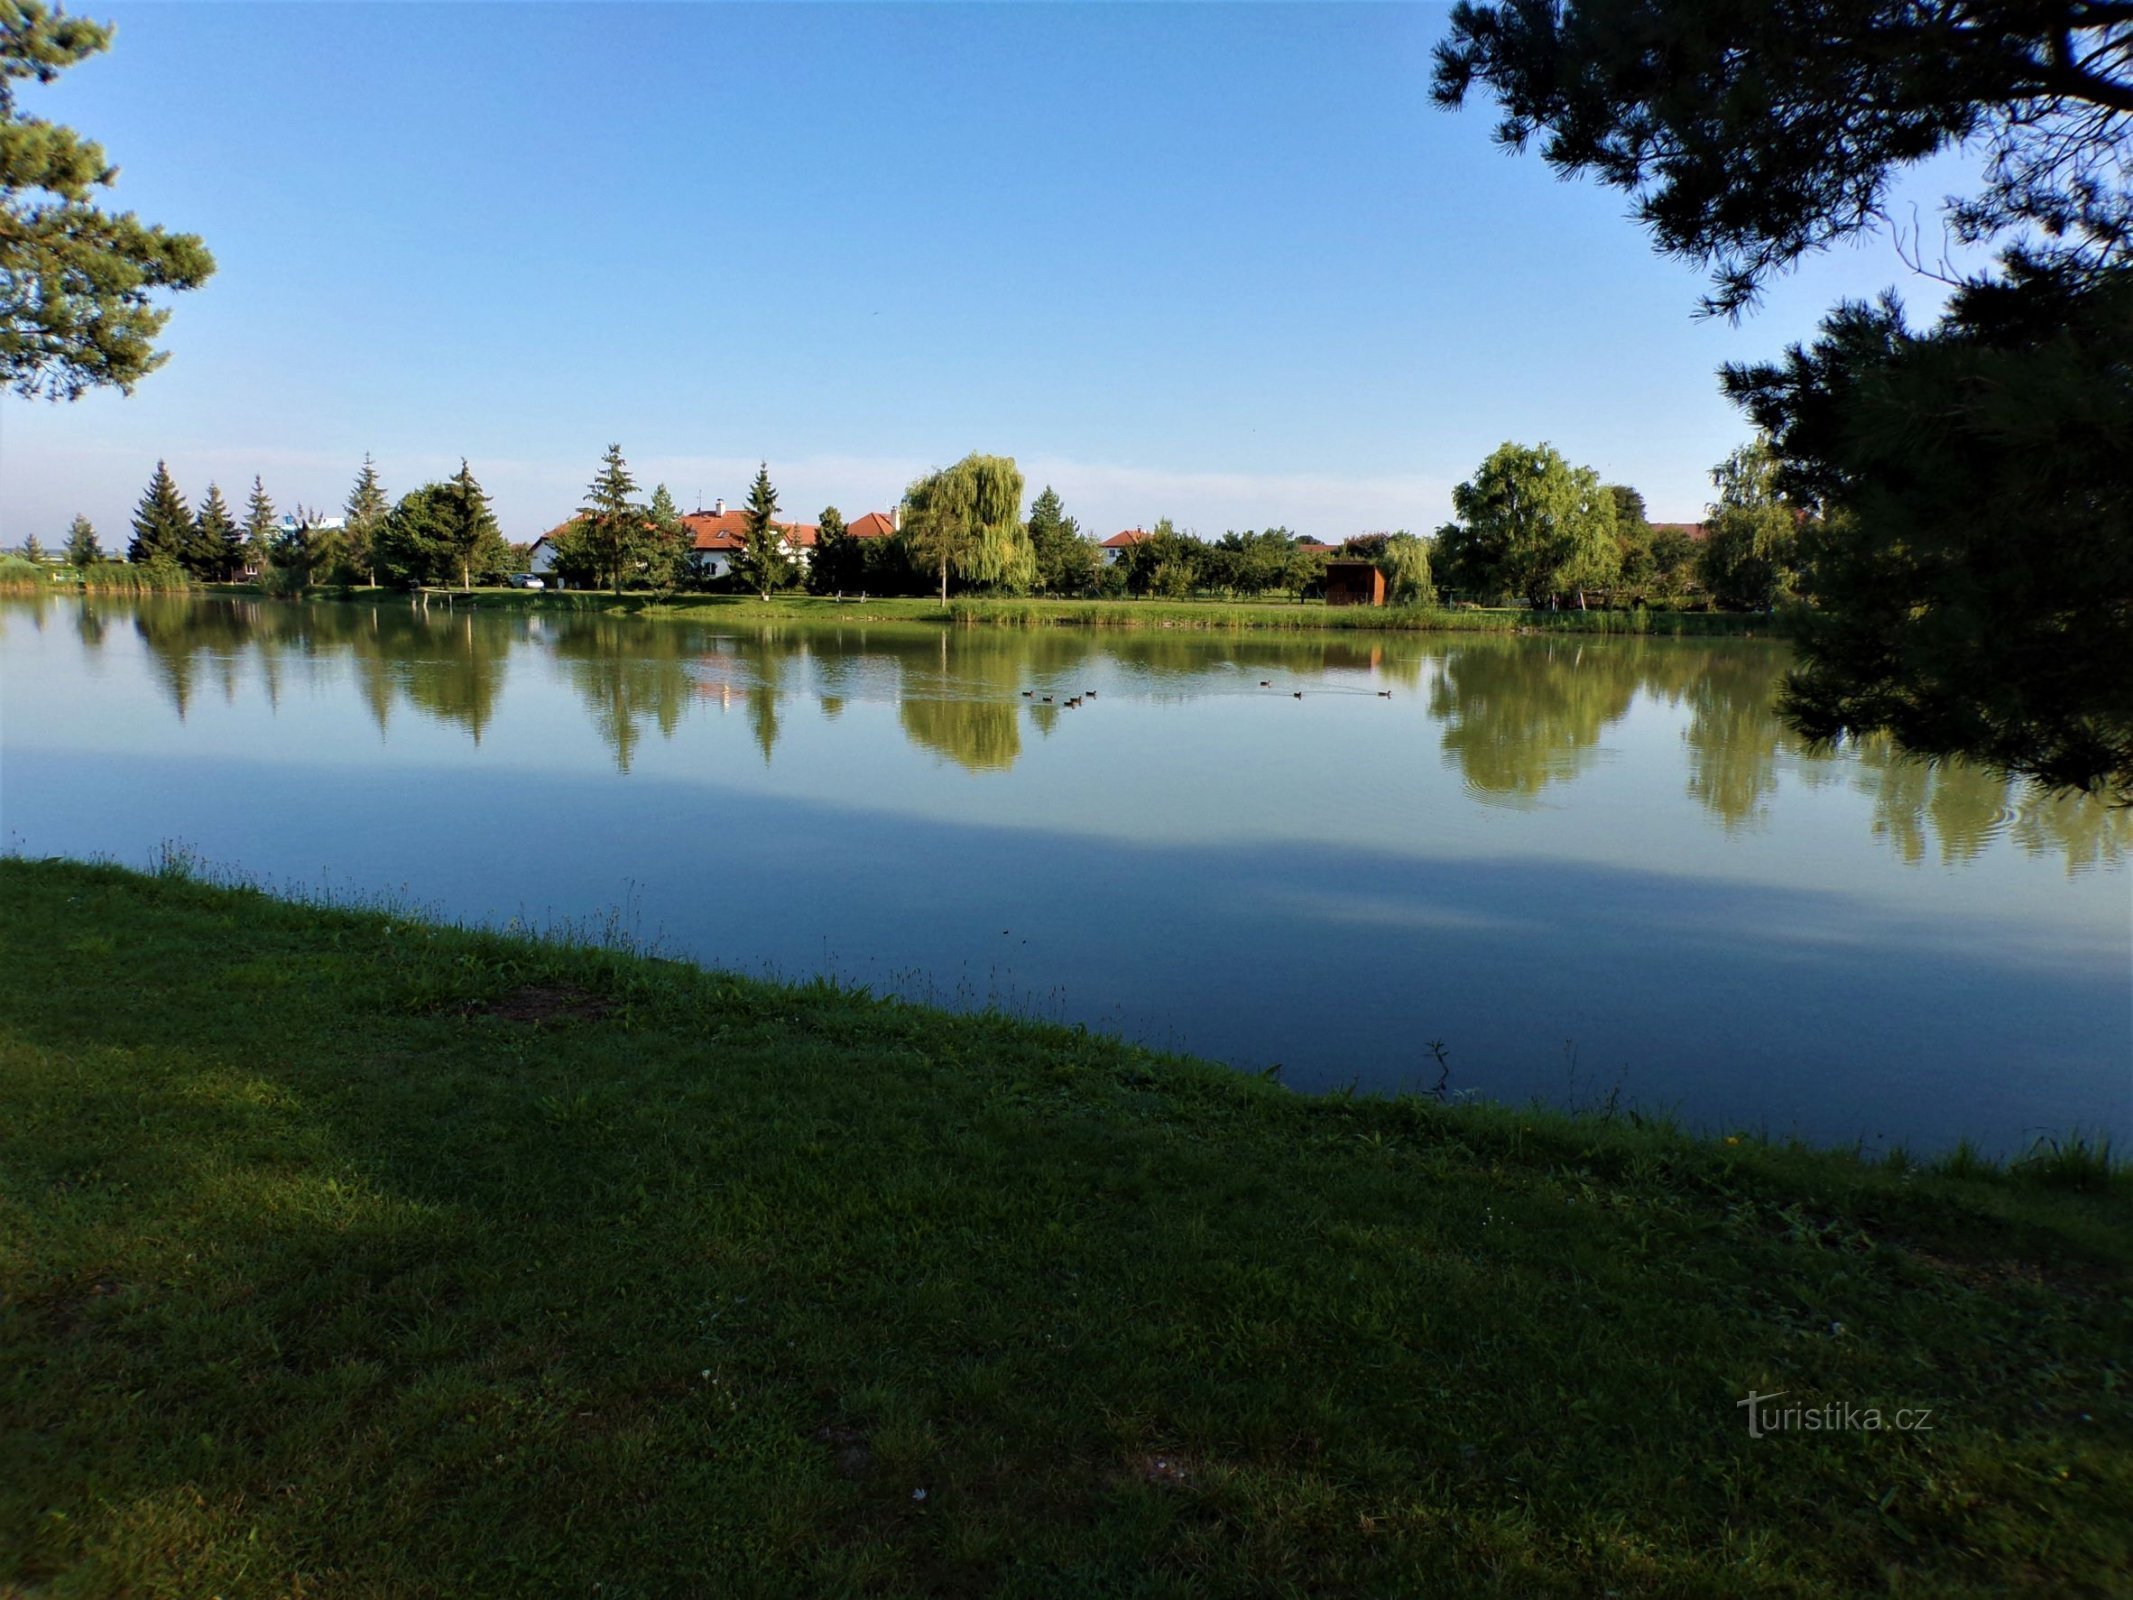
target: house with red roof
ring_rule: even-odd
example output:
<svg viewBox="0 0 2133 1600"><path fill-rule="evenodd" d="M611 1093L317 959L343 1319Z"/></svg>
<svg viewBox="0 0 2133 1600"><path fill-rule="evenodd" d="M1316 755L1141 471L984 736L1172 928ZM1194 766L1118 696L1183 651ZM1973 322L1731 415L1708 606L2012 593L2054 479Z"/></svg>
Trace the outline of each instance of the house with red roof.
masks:
<svg viewBox="0 0 2133 1600"><path fill-rule="evenodd" d="M736 556L745 548L746 511L738 508L731 509L719 498L710 512L700 510L681 518L690 535L690 563L700 577L717 578L731 573ZM899 531L900 509L891 513L869 512L847 524L846 535L861 540L884 539ZM774 521L772 526L784 534L788 550L804 569L819 536L818 524Z"/></svg>
<svg viewBox="0 0 2133 1600"><path fill-rule="evenodd" d="M1151 535L1147 530L1136 528L1122 531L1101 542L1102 559L1106 565L1112 565L1122 558L1126 551L1146 541Z"/></svg>

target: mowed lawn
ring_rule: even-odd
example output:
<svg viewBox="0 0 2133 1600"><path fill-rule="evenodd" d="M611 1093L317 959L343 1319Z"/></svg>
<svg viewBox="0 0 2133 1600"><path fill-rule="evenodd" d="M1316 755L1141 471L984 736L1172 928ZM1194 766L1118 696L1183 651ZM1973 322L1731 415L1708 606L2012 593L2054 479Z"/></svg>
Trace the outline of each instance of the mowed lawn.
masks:
<svg viewBox="0 0 2133 1600"><path fill-rule="evenodd" d="M920 1010L821 987L778 988L594 946L537 943L103 867L0 861L0 1596L845 1595L2110 1595L2133 1588L2133 1184L2075 1145L2003 1171L1963 1158L1927 1167L1504 1108L1318 1098L1057 1027ZM1885 1426L1751 1435L1740 1401L1752 1391Z"/></svg>

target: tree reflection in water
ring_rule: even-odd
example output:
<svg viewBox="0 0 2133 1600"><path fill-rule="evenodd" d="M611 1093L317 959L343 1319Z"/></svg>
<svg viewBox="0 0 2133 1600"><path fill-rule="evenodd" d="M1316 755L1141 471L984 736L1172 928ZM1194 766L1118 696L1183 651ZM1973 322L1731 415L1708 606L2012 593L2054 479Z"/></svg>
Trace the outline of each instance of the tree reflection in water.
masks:
<svg viewBox="0 0 2133 1600"><path fill-rule="evenodd" d="M898 724L911 744L974 772L1006 771L1021 757L1024 721L1044 738L1067 726L1062 703L1102 677L1112 694L1166 703L1352 672L1392 686L1427 684L1442 747L1474 795L1494 803L1530 804L1552 786L1574 785L1640 696L1681 711L1686 793L1727 833L1764 826L1785 777L1811 789L1841 781L1871 801L1871 832L1906 863L1970 861L2002 837L2029 854L2062 857L2070 873L2123 861L2133 841L2133 814L2076 796L2053 797L1959 763L1928 765L1900 757L1884 738L1834 752L1806 750L1777 719L1772 697L1785 652L1761 643L1389 636L1108 633L1084 629L859 629L737 628L609 616L464 613L394 604L373 606L148 595L123 599L37 596L6 608L41 628L52 605L68 606L85 658L109 652L113 623L129 617L157 685L183 719L208 687L235 701L252 672L274 706L292 673L316 681L347 670L382 738L401 703L480 740L497 715L513 654L535 649L549 653L621 772L628 773L648 731L670 740L698 701L742 702L754 744L769 764L783 731L781 700L807 688L833 719L853 700L895 698Z"/></svg>

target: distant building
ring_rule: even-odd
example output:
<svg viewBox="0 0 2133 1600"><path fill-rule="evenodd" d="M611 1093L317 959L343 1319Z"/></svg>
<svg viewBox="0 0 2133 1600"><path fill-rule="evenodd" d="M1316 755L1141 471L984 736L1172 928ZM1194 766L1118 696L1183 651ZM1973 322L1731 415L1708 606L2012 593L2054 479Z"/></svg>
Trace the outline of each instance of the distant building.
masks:
<svg viewBox="0 0 2133 1600"><path fill-rule="evenodd" d="M1662 533L1673 532L1682 534L1692 541L1700 543L1705 541L1707 536L1707 525L1702 522L1663 522L1648 524L1654 536Z"/></svg>
<svg viewBox="0 0 2133 1600"><path fill-rule="evenodd" d="M1382 606L1386 600L1386 582L1384 573L1371 561L1351 560L1329 560L1325 570L1325 599L1329 606L1359 605Z"/></svg>
<svg viewBox="0 0 2133 1600"><path fill-rule="evenodd" d="M1102 558L1106 565L1113 565L1123 557L1126 551L1144 542L1152 536L1147 530L1136 528L1119 532L1101 543Z"/></svg>
<svg viewBox="0 0 2133 1600"><path fill-rule="evenodd" d="M693 571L705 578L725 577L733 570L734 561L745 546L746 511L728 508L724 499L718 499L709 513L700 509L682 519L691 536L690 560ZM869 511L846 525L847 536L865 541L890 537L900 528L900 508L889 513ZM805 567L819 536L819 526L811 523L773 522L772 526L784 534L790 552Z"/></svg>
<svg viewBox="0 0 2133 1600"><path fill-rule="evenodd" d="M745 546L746 512L718 498L710 510L698 510L680 518L689 537L688 563L693 574L704 579L722 578L732 573L735 560ZM863 540L888 538L899 530L900 510L892 512L868 512L847 525L848 536ZM571 524L567 522L537 537L529 548L525 570L546 577L553 573L557 540ZM785 536L789 550L804 567L820 532L816 524L776 521L772 525Z"/></svg>

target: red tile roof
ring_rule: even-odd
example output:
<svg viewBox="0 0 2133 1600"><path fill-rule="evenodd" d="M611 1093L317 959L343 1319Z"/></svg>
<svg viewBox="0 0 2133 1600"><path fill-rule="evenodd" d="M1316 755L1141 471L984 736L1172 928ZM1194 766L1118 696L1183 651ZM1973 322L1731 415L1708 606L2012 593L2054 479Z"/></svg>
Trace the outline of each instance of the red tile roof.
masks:
<svg viewBox="0 0 2133 1600"><path fill-rule="evenodd" d="M847 525L847 535L857 539L874 539L890 537L896 530L890 515L880 512L868 512Z"/></svg>
<svg viewBox="0 0 2133 1600"><path fill-rule="evenodd" d="M1151 535L1145 530L1136 528L1122 531L1103 541L1101 548L1129 548L1147 540Z"/></svg>
<svg viewBox="0 0 2133 1600"><path fill-rule="evenodd" d="M700 511L683 517L682 521L690 533L692 549L698 551L728 551L742 549L745 542L746 512L735 509L721 513ZM816 542L818 527L812 524L773 522L774 526L803 548L812 547Z"/></svg>
<svg viewBox="0 0 2133 1600"><path fill-rule="evenodd" d="M1692 541L1703 541L1706 537L1706 525L1701 522L1686 523L1678 522L1657 522L1648 524L1654 534L1665 532L1677 532L1685 534Z"/></svg>
<svg viewBox="0 0 2133 1600"><path fill-rule="evenodd" d="M1319 553L1330 554L1337 551L1338 546L1317 541L1297 541L1295 548L1307 553Z"/></svg>

